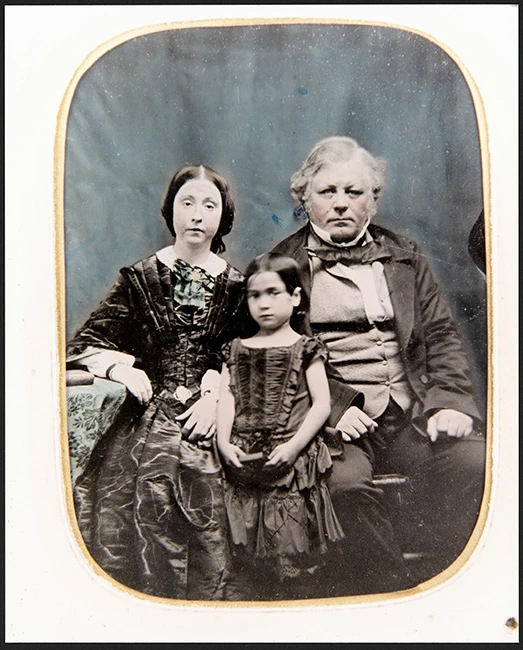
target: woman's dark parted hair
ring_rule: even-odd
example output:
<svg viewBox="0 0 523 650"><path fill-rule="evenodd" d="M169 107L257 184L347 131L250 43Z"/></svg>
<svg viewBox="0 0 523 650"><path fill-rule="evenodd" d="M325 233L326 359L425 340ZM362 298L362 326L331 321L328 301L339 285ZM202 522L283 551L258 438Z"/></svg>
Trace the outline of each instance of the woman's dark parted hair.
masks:
<svg viewBox="0 0 523 650"><path fill-rule="evenodd" d="M254 275L264 272L274 272L278 274L285 286L288 293L292 294L296 288L300 288L300 295L301 299L299 305L295 307L290 322L291 326L299 333L305 333L304 320L309 308L309 300L304 288L302 271L296 261L289 257L276 253L270 252L259 255L249 263L245 271L245 278L244 283L247 291L249 281Z"/></svg>
<svg viewBox="0 0 523 650"><path fill-rule="evenodd" d="M211 251L218 254L225 252L225 245L222 238L230 233L234 221L235 211L235 207L228 183L223 177L210 167L205 165L189 165L183 167L176 172L171 180L165 196L163 204L161 209L161 213L165 220L168 228L172 235L176 237L173 224L173 205L175 197L182 186L188 181L195 179L207 179L215 185L220 193L222 201L222 212L220 224L218 230L211 243Z"/></svg>

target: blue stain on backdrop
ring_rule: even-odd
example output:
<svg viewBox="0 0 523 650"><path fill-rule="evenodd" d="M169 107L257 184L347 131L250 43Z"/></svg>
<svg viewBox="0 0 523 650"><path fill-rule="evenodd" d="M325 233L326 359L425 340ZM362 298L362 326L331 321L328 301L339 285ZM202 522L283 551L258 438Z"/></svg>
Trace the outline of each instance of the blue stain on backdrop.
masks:
<svg viewBox="0 0 523 650"><path fill-rule="evenodd" d="M377 222L415 238L422 244L461 324L480 385L484 385L486 356L485 286L467 251L468 234L483 207L480 151L477 122L470 91L457 65L436 45L422 37L396 28L358 25L302 25L298 24L169 30L136 37L106 52L84 73L76 88L67 123L65 202L67 329L69 337L100 301L122 267L148 255L171 241L159 210L171 174L183 163L208 163L229 178L238 208L236 226L226 240L226 257L241 270L253 256L268 249L303 223L292 216L295 205L289 190L289 179L317 140L332 135L350 135L388 163L387 180Z"/></svg>

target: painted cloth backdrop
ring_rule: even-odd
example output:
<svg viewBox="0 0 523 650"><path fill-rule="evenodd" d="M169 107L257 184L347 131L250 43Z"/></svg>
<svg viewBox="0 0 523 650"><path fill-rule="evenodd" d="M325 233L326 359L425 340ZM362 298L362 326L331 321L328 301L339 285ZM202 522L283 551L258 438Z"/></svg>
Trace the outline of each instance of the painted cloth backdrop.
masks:
<svg viewBox="0 0 523 650"><path fill-rule="evenodd" d="M96 306L115 280L118 269L150 254L171 241L159 210L172 173L184 163L208 163L229 179L237 205L237 221L226 241L226 258L241 270L254 255L269 249L299 226L292 214L295 203L289 192L289 180L317 140L332 135L348 135L388 163L386 183L376 222L419 241L447 295L462 330L481 398L485 397L486 341L485 282L468 253L468 235L483 208L480 147L477 120L471 94L460 68L439 46L417 34L385 26L293 24L188 28L160 31L133 38L104 53L82 76L75 91L67 122L65 181L66 298L68 339Z"/></svg>

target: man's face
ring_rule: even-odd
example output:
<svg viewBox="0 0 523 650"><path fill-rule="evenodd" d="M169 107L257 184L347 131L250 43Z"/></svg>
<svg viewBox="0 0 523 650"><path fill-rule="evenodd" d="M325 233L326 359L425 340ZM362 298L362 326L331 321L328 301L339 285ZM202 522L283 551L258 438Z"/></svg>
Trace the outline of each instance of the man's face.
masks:
<svg viewBox="0 0 523 650"><path fill-rule="evenodd" d="M373 199L366 168L356 159L349 162L343 162L327 165L321 168L312 179L305 205L311 222L330 234L333 241L337 243L350 242L360 233L365 224L369 210L370 203Z"/></svg>

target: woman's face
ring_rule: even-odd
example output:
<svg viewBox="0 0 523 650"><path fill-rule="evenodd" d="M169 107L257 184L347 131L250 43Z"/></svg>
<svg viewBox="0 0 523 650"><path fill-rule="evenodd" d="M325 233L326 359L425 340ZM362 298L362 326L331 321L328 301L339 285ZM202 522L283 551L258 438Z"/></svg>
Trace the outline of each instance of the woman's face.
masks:
<svg viewBox="0 0 523 650"><path fill-rule="evenodd" d="M311 180L305 202L305 206L311 222L330 234L332 240L338 243L349 242L359 234L365 225L369 211L370 203L373 199L370 189L370 185L366 170L357 158L348 162L342 162L323 166Z"/></svg>
<svg viewBox="0 0 523 650"><path fill-rule="evenodd" d="M195 248L210 247L213 239L219 229L222 213L222 199L218 189L209 179L190 179L178 190L173 203L173 223L177 244Z"/></svg>

